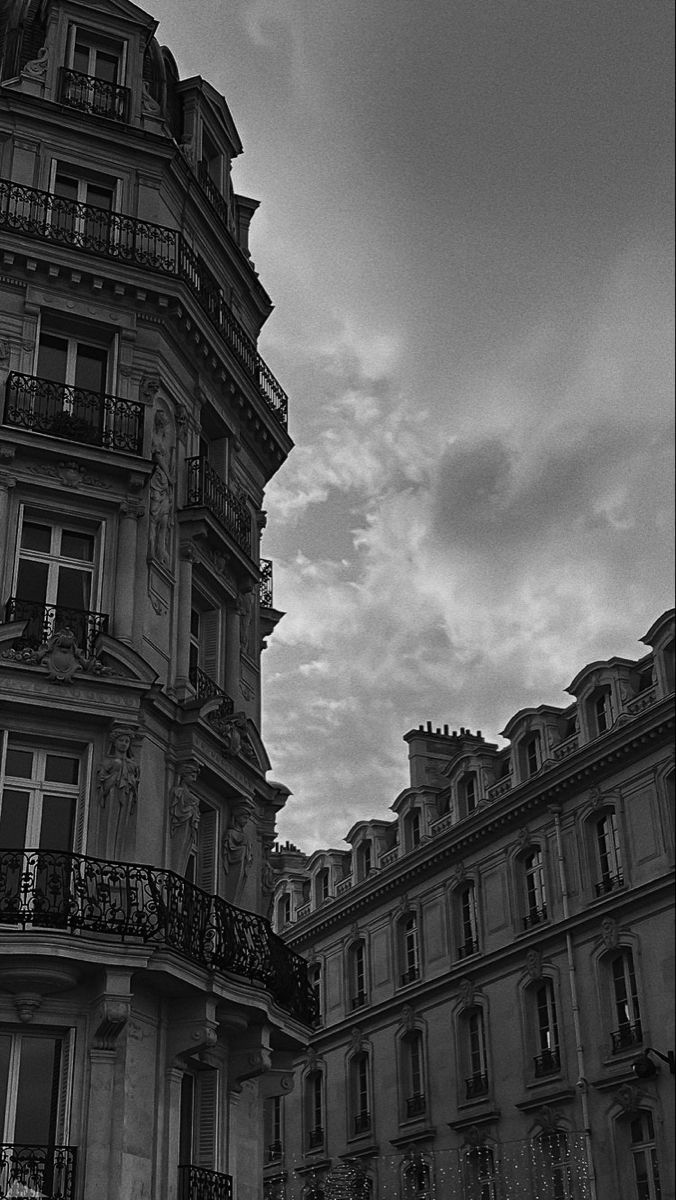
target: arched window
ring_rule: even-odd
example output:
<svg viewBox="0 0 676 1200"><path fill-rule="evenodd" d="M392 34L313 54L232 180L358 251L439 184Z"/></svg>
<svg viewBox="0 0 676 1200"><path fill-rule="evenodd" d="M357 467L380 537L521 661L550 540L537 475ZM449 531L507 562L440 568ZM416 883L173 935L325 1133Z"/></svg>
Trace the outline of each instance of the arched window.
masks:
<svg viewBox="0 0 676 1200"><path fill-rule="evenodd" d="M308 1075L306 1081L306 1119L308 1134L307 1142L309 1150L320 1149L324 1144L325 1133L324 1124L324 1101L323 1090L324 1086L322 1072L314 1070Z"/></svg>
<svg viewBox="0 0 676 1200"><path fill-rule="evenodd" d="M600 877L595 884L595 892L597 896L603 895L622 886L624 882L621 850L617 817L615 810L609 810L594 822L595 848Z"/></svg>
<svg viewBox="0 0 676 1200"><path fill-rule="evenodd" d="M413 1029L404 1035L401 1041L401 1056L402 1078L404 1089L405 1116L409 1119L422 1115L426 1109L423 1064L423 1039L422 1032L418 1029Z"/></svg>
<svg viewBox="0 0 676 1200"><path fill-rule="evenodd" d="M489 1089L484 1013L480 1007L474 1007L464 1011L461 1016L460 1029L462 1043L461 1048L462 1059L465 1069L465 1098L469 1100L486 1095Z"/></svg>
<svg viewBox="0 0 676 1200"><path fill-rule="evenodd" d="M611 1034L613 1052L617 1053L642 1043L642 1032L636 976L632 951L627 948L614 955L609 961L612 1000L616 1027Z"/></svg>
<svg viewBox="0 0 676 1200"><path fill-rule="evenodd" d="M479 949L477 907L475 884L470 880L462 886L457 894L456 901L456 911L458 958L462 959L477 953Z"/></svg>
<svg viewBox="0 0 676 1200"><path fill-rule="evenodd" d="M362 1051L354 1056L350 1061L349 1067L350 1081L350 1097L352 1113L352 1130L354 1135L360 1135L369 1131L371 1127L370 1102L370 1068L369 1057L367 1051Z"/></svg>
<svg viewBox="0 0 676 1200"><path fill-rule="evenodd" d="M662 1196L656 1147L653 1117L651 1111L639 1111L630 1120L630 1141L633 1175L633 1199L638 1200L660 1200Z"/></svg>
<svg viewBox="0 0 676 1200"><path fill-rule="evenodd" d="M498 1174L493 1150L486 1146L470 1147L465 1152L463 1161L464 1193L466 1200L497 1200Z"/></svg>
<svg viewBox="0 0 676 1200"><path fill-rule="evenodd" d="M363 1007L367 1001L366 974L366 950L364 941L359 940L350 947L349 954L349 976L351 992L351 1006L353 1010Z"/></svg>
<svg viewBox="0 0 676 1200"><path fill-rule="evenodd" d="M561 1066L558 1020L554 987L552 979L544 979L537 986L530 989L536 1033L536 1054L534 1058L534 1074L538 1078L558 1072Z"/></svg>
<svg viewBox="0 0 676 1200"><path fill-rule="evenodd" d="M408 913L402 919L399 924L400 958L402 966L401 983L403 985L413 982L419 978L420 972L418 929L418 921L415 913Z"/></svg>
<svg viewBox="0 0 676 1200"><path fill-rule="evenodd" d="M542 851L539 846L533 846L525 855L522 860L525 891L526 914L523 919L523 924L526 929L541 923L547 919L547 902L544 863Z"/></svg>

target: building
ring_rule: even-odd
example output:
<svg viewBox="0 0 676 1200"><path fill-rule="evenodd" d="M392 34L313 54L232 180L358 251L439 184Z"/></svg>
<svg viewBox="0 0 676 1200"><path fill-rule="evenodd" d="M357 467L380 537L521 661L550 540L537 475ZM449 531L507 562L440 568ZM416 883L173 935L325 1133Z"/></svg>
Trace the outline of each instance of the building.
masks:
<svg viewBox="0 0 676 1200"><path fill-rule="evenodd" d="M304 963L270 931L270 852L286 789L265 779L270 766L260 732L260 652L281 614L273 608L270 564L259 558L264 488L291 448L285 394L257 351L257 336L272 307L248 252L248 228L258 202L233 192L230 163L243 148L224 98L200 77L180 79L173 57L155 39L156 21L128 0L5 0L0 6L0 201L2 422L0 428L1 713L0 904L0 1196L71 1200L230 1200L252 1200L261 1192L262 1097L286 1089L292 1052L305 1042L313 1004Z"/></svg>
<svg viewBox="0 0 676 1200"><path fill-rule="evenodd" d="M406 733L411 785L393 801L394 820L359 821L345 836L349 849L303 853L288 845L276 852L275 923L289 945L307 957L322 1015L290 1095L267 1102L267 1196L321 1200L329 1173L340 1163L357 1164L373 1198L414 1200L674 1200L673 962L674 862L674 613L660 617L642 640L648 651L636 661L616 658L587 665L570 684L571 704L523 709L508 721L501 750L473 731L422 727Z"/></svg>

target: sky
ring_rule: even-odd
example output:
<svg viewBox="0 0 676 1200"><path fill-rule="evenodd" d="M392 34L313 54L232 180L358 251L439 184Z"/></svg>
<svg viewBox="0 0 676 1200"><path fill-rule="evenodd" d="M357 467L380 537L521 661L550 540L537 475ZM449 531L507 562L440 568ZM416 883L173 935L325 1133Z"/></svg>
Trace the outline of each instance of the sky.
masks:
<svg viewBox="0 0 676 1200"><path fill-rule="evenodd" d="M250 230L253 260L276 306L260 337L260 351L290 395L290 431L296 447L267 490L263 554L274 561L275 606L286 613L264 652L264 734L274 777L293 792L278 822L279 835L306 850L338 846L354 821L391 817L390 804L409 781L404 733L424 722L478 729L495 742L512 714L529 705L570 703L565 688L584 664L616 654L636 658L647 651L638 639L673 601L672 392L672 5L663 0L195 0L155 0L159 41L172 49L182 75L201 74L225 95L245 147L232 172L236 190L262 201Z"/></svg>

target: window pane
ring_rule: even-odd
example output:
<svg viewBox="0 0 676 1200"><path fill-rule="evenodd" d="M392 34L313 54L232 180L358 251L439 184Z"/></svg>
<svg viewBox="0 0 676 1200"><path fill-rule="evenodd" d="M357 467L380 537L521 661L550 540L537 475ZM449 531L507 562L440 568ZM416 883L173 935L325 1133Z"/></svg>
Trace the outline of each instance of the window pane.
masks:
<svg viewBox="0 0 676 1200"><path fill-rule="evenodd" d="M89 47L77 41L74 49L73 62L73 69L78 72L84 74L89 74Z"/></svg>
<svg viewBox="0 0 676 1200"><path fill-rule="evenodd" d="M89 562L94 560L94 535L64 529L61 538L61 557L72 558Z"/></svg>
<svg viewBox="0 0 676 1200"><path fill-rule="evenodd" d="M60 1039L23 1034L21 1038L21 1054L14 1138L14 1143L35 1144L48 1144L54 1140L56 1109L56 1093L57 1077L60 1055Z"/></svg>
<svg viewBox="0 0 676 1200"><path fill-rule="evenodd" d="M55 181L54 191L55 195L68 200L77 201L78 197L78 179L59 173L57 173Z"/></svg>
<svg viewBox="0 0 676 1200"><path fill-rule="evenodd" d="M50 553L52 531L50 526L38 524L24 520L20 545L24 548L38 551L42 553Z"/></svg>
<svg viewBox="0 0 676 1200"><path fill-rule="evenodd" d="M31 779L32 774L33 755L31 751L15 749L10 747L7 752L5 772L7 776Z"/></svg>
<svg viewBox="0 0 676 1200"><path fill-rule="evenodd" d="M117 56L101 51L96 51L96 59L95 74L97 78L113 84L117 82L118 62Z"/></svg>
<svg viewBox="0 0 676 1200"><path fill-rule="evenodd" d="M56 603L59 607L80 610L88 610L90 600L91 576L89 572L66 567L61 567L59 571Z"/></svg>
<svg viewBox="0 0 676 1200"><path fill-rule="evenodd" d="M91 183L87 184L87 193L86 200L88 204L110 211L112 210L113 194L113 189L109 186Z"/></svg>
<svg viewBox="0 0 676 1200"><path fill-rule="evenodd" d="M75 386L82 389L97 392L105 391L105 383L107 356L106 349L79 344L77 348L77 353L75 377Z"/></svg>
<svg viewBox="0 0 676 1200"><path fill-rule="evenodd" d="M58 383L66 383L66 372L68 345L66 339L47 334L41 334L39 347L37 373L40 377Z"/></svg>
<svg viewBox="0 0 676 1200"><path fill-rule="evenodd" d="M40 848L58 851L70 851L72 847L73 828L76 802L74 797L45 795L42 804L42 817L40 835Z"/></svg>
<svg viewBox="0 0 676 1200"><path fill-rule="evenodd" d="M29 797L29 793L6 788L3 793L0 812L0 848L21 848L25 845Z"/></svg>
<svg viewBox="0 0 676 1200"><path fill-rule="evenodd" d="M48 573L48 564L35 562L21 558L17 575L16 593L18 598L38 604L46 603Z"/></svg>
<svg viewBox="0 0 676 1200"><path fill-rule="evenodd" d="M54 755L48 754L46 760L45 779L52 782L77 785L79 777L79 758L72 756Z"/></svg>

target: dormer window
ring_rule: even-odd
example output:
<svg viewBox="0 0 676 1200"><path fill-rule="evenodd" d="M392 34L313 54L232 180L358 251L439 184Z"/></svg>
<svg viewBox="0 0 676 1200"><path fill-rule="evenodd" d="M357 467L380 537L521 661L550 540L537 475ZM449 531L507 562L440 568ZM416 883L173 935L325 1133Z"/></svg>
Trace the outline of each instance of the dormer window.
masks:
<svg viewBox="0 0 676 1200"><path fill-rule="evenodd" d="M372 861L372 849L370 841L365 841L359 847L357 854L357 870L358 880L363 880L367 878L371 872L373 864Z"/></svg>
<svg viewBox="0 0 676 1200"><path fill-rule="evenodd" d="M315 902L317 906L323 904L329 897L330 876L328 868L322 868L317 874L315 880Z"/></svg>
<svg viewBox="0 0 676 1200"><path fill-rule="evenodd" d="M593 702L593 709L597 734L603 734L609 729L612 720L611 716L610 693L607 689L596 696Z"/></svg>
<svg viewBox="0 0 676 1200"><path fill-rule="evenodd" d="M103 34L74 26L70 32L69 47L66 66L62 72L60 102L70 107L95 115L125 121L129 119L129 89L124 86L126 47L124 43L108 38Z"/></svg>

